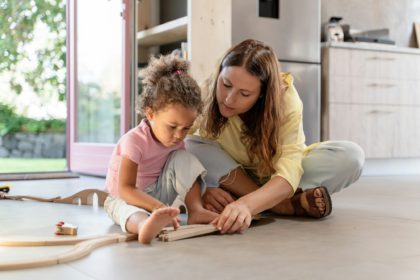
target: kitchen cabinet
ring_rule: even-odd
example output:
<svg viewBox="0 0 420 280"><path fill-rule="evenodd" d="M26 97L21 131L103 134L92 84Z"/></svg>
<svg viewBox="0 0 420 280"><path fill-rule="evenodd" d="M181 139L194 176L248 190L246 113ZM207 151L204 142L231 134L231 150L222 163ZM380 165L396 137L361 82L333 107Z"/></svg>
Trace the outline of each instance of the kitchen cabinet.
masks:
<svg viewBox="0 0 420 280"><path fill-rule="evenodd" d="M349 140L357 143L364 149L367 159L420 157L420 146L417 142L420 137L420 50L360 43L329 43L322 47L322 140Z"/></svg>

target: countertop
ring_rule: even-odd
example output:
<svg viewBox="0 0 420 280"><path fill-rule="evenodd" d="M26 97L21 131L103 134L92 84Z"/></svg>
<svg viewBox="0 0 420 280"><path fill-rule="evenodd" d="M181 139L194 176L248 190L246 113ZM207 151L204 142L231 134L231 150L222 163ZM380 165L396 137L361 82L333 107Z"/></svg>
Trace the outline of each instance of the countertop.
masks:
<svg viewBox="0 0 420 280"><path fill-rule="evenodd" d="M399 47L399 46L384 44L377 43L355 42L323 42L321 45L322 48L337 48L356 49L376 51L381 51L398 53L415 54L420 55L420 49L418 48Z"/></svg>

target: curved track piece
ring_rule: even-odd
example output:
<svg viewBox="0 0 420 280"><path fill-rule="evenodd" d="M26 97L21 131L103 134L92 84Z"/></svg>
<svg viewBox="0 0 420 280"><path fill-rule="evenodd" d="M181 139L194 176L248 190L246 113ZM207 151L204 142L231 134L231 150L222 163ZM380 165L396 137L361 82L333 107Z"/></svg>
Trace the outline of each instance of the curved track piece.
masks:
<svg viewBox="0 0 420 280"><path fill-rule="evenodd" d="M54 200L58 199L61 197L48 198L44 198L31 196L21 195L13 196L3 192L0 192L0 199L19 200L19 201L26 200L32 200L42 202L54 202Z"/></svg>
<svg viewBox="0 0 420 280"><path fill-rule="evenodd" d="M36 259L28 259L19 261L1 262L0 265L0 271L22 269L39 267L65 263L79 259L91 253L95 249L102 246L114 243L124 242L136 239L138 235L130 234L125 235L121 234L109 234L111 235L96 236L84 238L77 238L57 239L43 240L35 241L37 240L7 241L0 241L0 245L7 246L43 246L66 245L75 245L72 249L66 252L55 255L39 258L37 255Z"/></svg>

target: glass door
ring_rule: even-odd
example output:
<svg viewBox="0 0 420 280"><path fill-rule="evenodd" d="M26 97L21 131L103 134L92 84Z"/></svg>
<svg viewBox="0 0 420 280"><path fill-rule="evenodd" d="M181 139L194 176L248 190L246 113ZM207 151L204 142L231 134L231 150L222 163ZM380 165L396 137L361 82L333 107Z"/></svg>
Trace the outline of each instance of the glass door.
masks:
<svg viewBox="0 0 420 280"><path fill-rule="evenodd" d="M129 5L135 5L135 1L125 0L94 0L84 1L68 0L68 52L67 56L68 66L68 81L69 103L68 163L71 171L87 174L105 176L107 169L107 165L114 146L120 136L130 128L131 110L129 105L135 83L131 77L134 77L132 62L132 46L135 39L133 28L134 17L131 12L136 10Z"/></svg>
<svg viewBox="0 0 420 280"><path fill-rule="evenodd" d="M45 177L67 174L66 151L66 61L66 0L36 1L21 1L1 0L0 5L0 181L7 180L15 180Z"/></svg>

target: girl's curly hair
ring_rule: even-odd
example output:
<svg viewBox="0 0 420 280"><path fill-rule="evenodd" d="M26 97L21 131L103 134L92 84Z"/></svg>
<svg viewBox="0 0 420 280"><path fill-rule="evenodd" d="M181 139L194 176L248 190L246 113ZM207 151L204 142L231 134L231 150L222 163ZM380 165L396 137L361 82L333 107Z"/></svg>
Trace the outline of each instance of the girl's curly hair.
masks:
<svg viewBox="0 0 420 280"><path fill-rule="evenodd" d="M187 61L173 54L162 55L158 58L152 57L149 62L148 66L140 72L142 90L137 107L137 112L144 118L145 108L150 108L156 112L166 107L167 105L177 103L189 108L196 109L198 113L202 113L203 103L201 97L201 91L196 81L188 74L189 66Z"/></svg>

